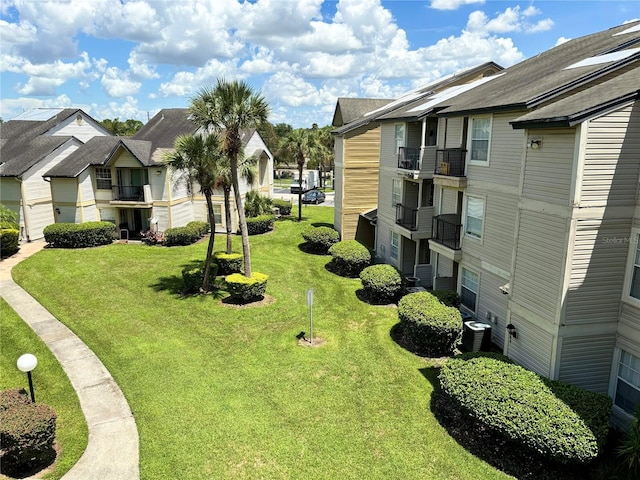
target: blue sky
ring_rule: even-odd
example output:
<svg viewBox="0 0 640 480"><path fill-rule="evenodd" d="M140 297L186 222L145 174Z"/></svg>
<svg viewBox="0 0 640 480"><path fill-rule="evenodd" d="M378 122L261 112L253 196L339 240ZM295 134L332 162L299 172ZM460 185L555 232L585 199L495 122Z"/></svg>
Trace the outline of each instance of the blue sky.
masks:
<svg viewBox="0 0 640 480"><path fill-rule="evenodd" d="M639 0L572 1L410 0L130 0L0 0L0 115L5 121L28 109L38 107L80 107L99 120L106 118L136 118L144 121L162 108L186 107L194 94L220 77L244 79L265 97L272 107L271 121L301 127L330 124L337 97L392 98L443 76L491 60L508 67L568 39L586 35L640 18Z"/></svg>

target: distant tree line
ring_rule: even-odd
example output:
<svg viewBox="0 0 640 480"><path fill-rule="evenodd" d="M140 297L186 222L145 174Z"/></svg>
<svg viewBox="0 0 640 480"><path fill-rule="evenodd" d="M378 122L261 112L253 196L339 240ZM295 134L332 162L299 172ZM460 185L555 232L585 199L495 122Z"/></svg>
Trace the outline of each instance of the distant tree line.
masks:
<svg viewBox="0 0 640 480"><path fill-rule="evenodd" d="M144 125L141 121L133 119L128 119L124 121L120 121L118 118L112 119L106 118L99 123L108 130L114 135L119 136L132 136Z"/></svg>

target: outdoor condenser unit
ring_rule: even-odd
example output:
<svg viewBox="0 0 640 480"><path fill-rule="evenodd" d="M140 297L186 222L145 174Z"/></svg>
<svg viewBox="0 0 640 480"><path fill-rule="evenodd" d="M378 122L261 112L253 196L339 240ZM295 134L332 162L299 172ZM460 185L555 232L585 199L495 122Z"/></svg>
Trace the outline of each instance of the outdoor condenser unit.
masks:
<svg viewBox="0 0 640 480"><path fill-rule="evenodd" d="M491 341L491 325L477 321L468 321L463 324L462 344L465 350L470 352L485 351L490 351Z"/></svg>

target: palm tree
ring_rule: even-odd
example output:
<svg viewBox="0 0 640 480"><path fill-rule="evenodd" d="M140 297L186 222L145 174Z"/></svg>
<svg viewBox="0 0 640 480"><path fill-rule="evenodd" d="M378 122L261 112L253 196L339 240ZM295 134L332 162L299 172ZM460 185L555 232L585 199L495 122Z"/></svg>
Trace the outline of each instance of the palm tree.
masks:
<svg viewBox="0 0 640 480"><path fill-rule="evenodd" d="M223 193L225 214L226 234L226 253L232 253L232 240L230 195L232 187L232 183L230 163L226 156L216 172L216 188L222 189ZM239 163L240 175L248 184L253 184L255 179L256 174L255 165L258 159L253 156L243 160Z"/></svg>
<svg viewBox="0 0 640 480"><path fill-rule="evenodd" d="M209 281L215 236L215 225L212 198L216 185L216 172L223 158L219 136L213 135L197 135L181 135L176 138L174 145L174 152L167 152L164 157L167 165L179 172L190 185L195 181L200 187L200 191L205 197L210 221L212 226L204 266L202 290L209 291Z"/></svg>
<svg viewBox="0 0 640 480"><path fill-rule="evenodd" d="M292 131L283 139L280 150L280 155L293 160L297 163L298 169L298 177L300 184L300 188L298 194L298 221L302 220L302 174L306 158L317 158L322 152L322 146L318 139L318 137L305 129L300 128Z"/></svg>
<svg viewBox="0 0 640 480"><path fill-rule="evenodd" d="M245 276L251 277L251 261L247 225L239 185L238 161L242 154L243 148L241 138L241 131L245 129L256 128L268 120L269 107L264 97L254 93L252 89L246 82L240 80L228 81L219 78L215 87L205 87L194 98L189 109L193 119L198 125L221 135L223 152L229 159L234 193L242 239Z"/></svg>

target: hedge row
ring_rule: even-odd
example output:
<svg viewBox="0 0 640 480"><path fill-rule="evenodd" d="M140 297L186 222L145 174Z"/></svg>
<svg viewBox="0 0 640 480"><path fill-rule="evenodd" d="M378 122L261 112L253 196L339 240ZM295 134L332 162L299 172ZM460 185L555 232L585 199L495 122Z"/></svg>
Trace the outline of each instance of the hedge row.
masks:
<svg viewBox="0 0 640 480"><path fill-rule="evenodd" d="M228 275L241 272L243 267L243 254L241 253L233 252L228 254L223 251L216 251L213 255L215 262L218 267L218 275Z"/></svg>
<svg viewBox="0 0 640 480"><path fill-rule="evenodd" d="M331 247L340 241L340 236L337 230L327 226L320 226L318 227L310 226L303 230L302 235L303 238L306 242L308 250L315 253L326 254Z"/></svg>
<svg viewBox="0 0 640 480"><path fill-rule="evenodd" d="M451 359L442 367L439 378L443 393L467 414L478 420L497 434L519 443L551 460L563 463L585 463L595 459L605 441L611 410L611 399L605 395L585 391L575 386L547 379L512 363L484 356Z"/></svg>
<svg viewBox="0 0 640 480"><path fill-rule="evenodd" d="M337 243L330 247L328 252L332 257L331 265L334 272L341 276L352 277L358 277L361 271L371 264L371 255L368 249L356 240L345 240Z"/></svg>
<svg viewBox="0 0 640 480"><path fill-rule="evenodd" d="M274 226L275 216L273 215L261 215L259 216L246 218L248 234L250 235L254 235L266 233L273 230Z"/></svg>
<svg viewBox="0 0 640 480"><path fill-rule="evenodd" d="M43 404L32 403L24 389L13 389L2 393L0 400L0 442L2 446L2 454L1 459L3 472L12 473L18 473L34 465L40 465L55 458L54 444L56 428L56 415L52 408Z"/></svg>
<svg viewBox="0 0 640 480"><path fill-rule="evenodd" d="M166 246L184 246L192 244L196 242L206 234L209 230L209 225L205 222L193 221L195 222L189 222L185 227L179 227L169 228L164 231L163 240L163 244Z"/></svg>
<svg viewBox="0 0 640 480"><path fill-rule="evenodd" d="M233 299L241 303L247 303L262 299L265 294L268 276L264 274L256 272L253 272L251 277L247 277L239 273L231 274L224 278L227 285L227 290Z"/></svg>
<svg viewBox="0 0 640 480"><path fill-rule="evenodd" d="M403 286L403 278L399 271L391 265L385 264L377 264L365 268L360 274L360 278L365 294L370 302L375 303L387 303L394 302L398 298Z"/></svg>
<svg viewBox="0 0 640 480"><path fill-rule="evenodd" d="M291 214L292 206L291 202L284 200L278 199L274 199L273 202L273 206L278 208L279 210L280 215L287 216Z"/></svg>
<svg viewBox="0 0 640 480"><path fill-rule="evenodd" d="M420 353L433 357L451 354L460 341L462 332L462 318L459 310L453 307L449 307L441 303L435 296L428 292L418 292L408 294L401 299L398 305L398 314L403 333L407 337Z"/></svg>
<svg viewBox="0 0 640 480"><path fill-rule="evenodd" d="M45 240L51 247L60 248L81 248L112 244L115 237L116 231L115 225L110 222L96 222L74 223L57 223L49 225L43 231Z"/></svg>
<svg viewBox="0 0 640 480"><path fill-rule="evenodd" d="M2 258L10 256L16 253L19 249L19 230L12 228L0 228L0 255Z"/></svg>

